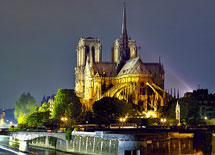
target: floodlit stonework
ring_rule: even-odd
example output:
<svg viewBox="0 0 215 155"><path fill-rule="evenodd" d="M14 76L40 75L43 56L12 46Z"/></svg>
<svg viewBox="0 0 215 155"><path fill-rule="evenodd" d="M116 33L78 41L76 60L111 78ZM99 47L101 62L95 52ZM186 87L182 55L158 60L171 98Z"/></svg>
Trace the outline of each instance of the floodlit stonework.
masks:
<svg viewBox="0 0 215 155"><path fill-rule="evenodd" d="M75 85L75 90L78 96L80 97L83 104L87 109L92 109L92 105L95 101L100 99L104 97L114 97L125 100L128 102L132 102L136 104L140 104L143 106L144 112L156 112L158 107L159 106L163 106L165 103L164 78L164 68L159 59L159 63L144 63L141 58L137 56L138 49L135 40L128 39L126 24L126 10L124 5L123 15L122 30L121 38L114 41L111 51L111 62L102 62L102 47L101 43L99 39L90 37L86 38L80 38L77 49L77 66L75 69L76 78Z"/></svg>

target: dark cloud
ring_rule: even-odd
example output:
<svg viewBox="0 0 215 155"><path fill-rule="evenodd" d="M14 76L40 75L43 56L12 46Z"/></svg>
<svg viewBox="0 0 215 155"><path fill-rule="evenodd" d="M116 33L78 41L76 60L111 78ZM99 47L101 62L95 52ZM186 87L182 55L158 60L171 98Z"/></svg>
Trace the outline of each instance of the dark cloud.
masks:
<svg viewBox="0 0 215 155"><path fill-rule="evenodd" d="M0 102L1 108L11 108L21 93L25 92L29 92L34 96L39 104L43 96L56 93L58 88L74 88L74 68L76 64L76 47L80 36L91 36L100 38L103 46L103 60L110 61L110 49L114 40L119 38L121 30L122 10L122 1L110 0L45 0L6 0L8 1L0 0ZM205 88L209 88L209 92L215 92L215 74L214 70L215 62L214 46L215 30L215 1L207 0L182 0L178 1L166 0L127 0L127 22L129 36L136 40L141 49L141 56L144 61L149 62L158 61L158 56L161 56L166 72L166 88L180 88L181 93L190 89L196 89L198 84Z"/></svg>

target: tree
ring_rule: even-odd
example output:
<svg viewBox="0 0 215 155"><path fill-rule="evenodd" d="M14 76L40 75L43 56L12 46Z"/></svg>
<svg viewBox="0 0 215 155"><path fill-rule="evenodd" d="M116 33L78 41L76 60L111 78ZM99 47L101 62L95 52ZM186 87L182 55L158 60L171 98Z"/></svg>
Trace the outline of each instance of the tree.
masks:
<svg viewBox="0 0 215 155"><path fill-rule="evenodd" d="M215 125L215 119L210 119L209 121L208 119L208 124L211 125Z"/></svg>
<svg viewBox="0 0 215 155"><path fill-rule="evenodd" d="M195 98L182 98L179 100L180 108L180 113L181 123L186 124L197 124L200 119L200 108L197 101L196 102ZM163 107L161 111L163 116L167 118L167 120L172 121L176 119L176 115L175 111L176 105L177 100L171 100Z"/></svg>
<svg viewBox="0 0 215 155"><path fill-rule="evenodd" d="M28 116L26 121L28 126L43 126L44 124L45 123L49 121L49 111L44 111L46 112L35 112Z"/></svg>
<svg viewBox="0 0 215 155"><path fill-rule="evenodd" d="M100 100L95 102L93 105L93 111L98 119L98 123L102 123L108 125L111 123L115 122L115 120L126 115L128 113L129 109L129 104L124 101L122 101L116 98L105 97Z"/></svg>
<svg viewBox="0 0 215 155"><path fill-rule="evenodd" d="M37 110L37 107L35 98L29 93L25 94L23 93L16 102L15 104L15 108L14 115L17 120L18 120L18 124L24 124L26 120L27 115L28 116Z"/></svg>
<svg viewBox="0 0 215 155"><path fill-rule="evenodd" d="M78 120L77 120L79 124L83 124L87 123L92 124L90 123L95 123L96 121L94 114L92 111L85 111L81 112L82 113L78 116Z"/></svg>
<svg viewBox="0 0 215 155"><path fill-rule="evenodd" d="M44 102L40 108L39 106L38 112L45 112L50 111L50 103L48 102Z"/></svg>
<svg viewBox="0 0 215 155"><path fill-rule="evenodd" d="M52 117L52 118L57 119L59 119L63 116L65 116L69 118L76 118L81 112L81 107L82 107L79 99L76 95L74 90L68 89L59 89L55 97L54 106Z"/></svg>

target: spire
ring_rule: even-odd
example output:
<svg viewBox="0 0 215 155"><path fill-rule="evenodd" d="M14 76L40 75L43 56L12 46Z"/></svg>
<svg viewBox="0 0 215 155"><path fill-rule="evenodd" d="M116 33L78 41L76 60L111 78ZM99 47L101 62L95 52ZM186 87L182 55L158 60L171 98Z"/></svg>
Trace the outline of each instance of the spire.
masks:
<svg viewBox="0 0 215 155"><path fill-rule="evenodd" d="M124 1L123 15L122 28L121 45L123 50L126 51L128 47L128 37L127 33L126 20L126 4Z"/></svg>
<svg viewBox="0 0 215 155"><path fill-rule="evenodd" d="M127 34L126 21L126 4L124 1L123 15L122 28L122 35L125 34Z"/></svg>
<svg viewBox="0 0 215 155"><path fill-rule="evenodd" d="M120 57L117 63L117 72L119 72L125 63L126 61L130 59L130 52L128 46L128 38L126 24L126 5L124 1L123 13L122 28L122 32L120 40Z"/></svg>
<svg viewBox="0 0 215 155"><path fill-rule="evenodd" d="M179 98L179 89L178 87L177 98L178 100Z"/></svg>
<svg viewBox="0 0 215 155"><path fill-rule="evenodd" d="M179 121L178 124L180 124L180 105L179 104L177 99L176 109L175 107L176 116L176 120L178 120Z"/></svg>

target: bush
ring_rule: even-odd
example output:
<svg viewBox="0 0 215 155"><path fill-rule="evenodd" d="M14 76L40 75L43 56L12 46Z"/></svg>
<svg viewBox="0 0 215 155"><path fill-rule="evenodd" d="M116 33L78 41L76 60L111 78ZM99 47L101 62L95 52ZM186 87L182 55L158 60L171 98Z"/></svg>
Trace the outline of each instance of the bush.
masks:
<svg viewBox="0 0 215 155"><path fill-rule="evenodd" d="M73 128L68 128L66 132L66 140L70 141L71 139L71 134L73 130Z"/></svg>
<svg viewBox="0 0 215 155"><path fill-rule="evenodd" d="M150 126L158 125L159 123L159 119L154 118L151 118L147 119L147 124Z"/></svg>
<svg viewBox="0 0 215 155"><path fill-rule="evenodd" d="M7 130L12 131L26 131L28 129L24 128L14 127L9 127L9 129Z"/></svg>
<svg viewBox="0 0 215 155"><path fill-rule="evenodd" d="M215 119L210 119L209 121L208 119L208 124L211 125L215 125Z"/></svg>

